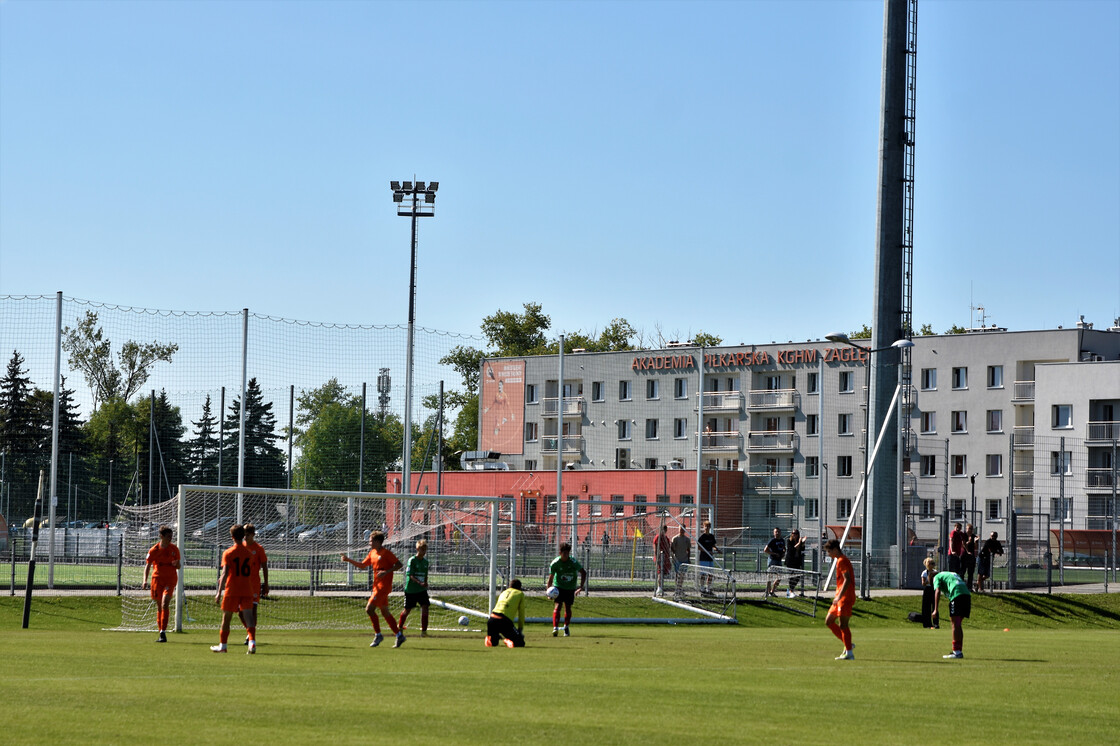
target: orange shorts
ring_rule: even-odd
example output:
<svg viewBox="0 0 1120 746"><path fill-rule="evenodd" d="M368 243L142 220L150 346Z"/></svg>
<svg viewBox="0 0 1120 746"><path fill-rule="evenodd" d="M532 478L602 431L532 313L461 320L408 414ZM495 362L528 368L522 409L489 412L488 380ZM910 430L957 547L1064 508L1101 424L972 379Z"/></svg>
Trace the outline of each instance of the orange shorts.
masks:
<svg viewBox="0 0 1120 746"><path fill-rule="evenodd" d="M151 599L157 601L161 601L164 595L173 595L176 589L177 579L167 581L163 579L157 579L153 578L151 582L150 595Z"/></svg>
<svg viewBox="0 0 1120 746"><path fill-rule="evenodd" d="M227 593L223 595L221 606L222 612L237 612L252 609L253 603L253 597L250 595L244 595L232 596Z"/></svg>
<svg viewBox="0 0 1120 746"><path fill-rule="evenodd" d="M840 600L838 601L834 601L830 607L828 614L837 617L852 617L854 602L847 600Z"/></svg>
<svg viewBox="0 0 1120 746"><path fill-rule="evenodd" d="M368 603L376 607L387 607L389 604L390 594L392 589L390 585L375 585L372 589Z"/></svg>

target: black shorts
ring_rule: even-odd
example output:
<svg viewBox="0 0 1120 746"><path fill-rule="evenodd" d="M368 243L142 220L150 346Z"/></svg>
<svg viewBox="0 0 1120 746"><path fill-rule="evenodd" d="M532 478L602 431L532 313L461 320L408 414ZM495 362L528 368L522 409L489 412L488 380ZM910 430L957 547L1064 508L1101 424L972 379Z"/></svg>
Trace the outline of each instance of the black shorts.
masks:
<svg viewBox="0 0 1120 746"><path fill-rule="evenodd" d="M405 593L404 609L409 610L418 605L426 608L431 604L426 590L415 593Z"/></svg>
<svg viewBox="0 0 1120 746"><path fill-rule="evenodd" d="M557 588L559 594L554 603L563 603L570 606L574 601L575 597L575 589L565 589Z"/></svg>
<svg viewBox="0 0 1120 746"><path fill-rule="evenodd" d="M971 607L971 595L962 595L950 601L949 608L950 617L956 617L969 618Z"/></svg>
<svg viewBox="0 0 1120 746"><path fill-rule="evenodd" d="M488 618L487 625L487 635L492 645L496 646L500 640L504 637L513 641L514 647L525 647L525 642L524 637L516 628L512 620L501 614L493 614Z"/></svg>

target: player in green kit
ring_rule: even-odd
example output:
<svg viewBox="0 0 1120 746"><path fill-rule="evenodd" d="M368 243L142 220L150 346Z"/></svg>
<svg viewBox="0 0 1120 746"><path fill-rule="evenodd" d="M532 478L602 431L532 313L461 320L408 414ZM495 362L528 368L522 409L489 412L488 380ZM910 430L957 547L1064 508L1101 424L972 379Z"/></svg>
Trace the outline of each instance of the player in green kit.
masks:
<svg viewBox="0 0 1120 746"><path fill-rule="evenodd" d="M939 604L942 596L949 598L949 609L952 627L952 651L942 657L948 659L963 659L963 619L970 617L971 603L971 595L966 581L955 572L941 572L933 576L934 599L931 620L937 626Z"/></svg>
<svg viewBox="0 0 1120 746"><path fill-rule="evenodd" d="M408 616L412 608L419 605L421 609L422 618L421 622L422 626L421 637L427 637L430 601L428 594L428 583L429 561L425 558L428 545L426 539L421 539L416 544L416 554L408 560L405 570L406 580L404 588L405 596L404 609L399 620L399 626L403 630Z"/></svg>
<svg viewBox="0 0 1120 746"><path fill-rule="evenodd" d="M571 608L575 595L586 588L587 574L579 562L571 558L571 543L565 542L560 545L559 550L560 554L550 563L549 570L548 586L555 586L559 592L552 615L553 625L552 636L557 636L559 632L559 618L561 605L565 606L563 632L565 637L570 636Z"/></svg>

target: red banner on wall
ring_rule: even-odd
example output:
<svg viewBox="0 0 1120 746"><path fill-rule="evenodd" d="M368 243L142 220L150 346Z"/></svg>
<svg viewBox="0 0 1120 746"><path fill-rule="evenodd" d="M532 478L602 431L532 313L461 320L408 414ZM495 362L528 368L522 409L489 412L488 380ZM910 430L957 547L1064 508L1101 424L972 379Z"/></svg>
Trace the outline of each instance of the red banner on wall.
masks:
<svg viewBox="0 0 1120 746"><path fill-rule="evenodd" d="M480 449L493 450L504 454L519 455L523 453L525 361L493 362L488 361L483 364L480 399Z"/></svg>

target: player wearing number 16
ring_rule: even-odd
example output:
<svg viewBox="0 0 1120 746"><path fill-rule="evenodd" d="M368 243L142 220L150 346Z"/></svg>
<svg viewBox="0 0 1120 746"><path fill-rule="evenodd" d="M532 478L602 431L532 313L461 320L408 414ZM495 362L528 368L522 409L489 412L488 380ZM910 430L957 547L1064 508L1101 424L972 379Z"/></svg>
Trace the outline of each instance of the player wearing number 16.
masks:
<svg viewBox="0 0 1120 746"><path fill-rule="evenodd" d="M220 604L222 612L222 622L220 632L220 644L210 648L213 652L226 653L231 620L235 613L241 612L249 637L249 654L255 653L255 621L252 577L254 573L252 552L244 546L244 528L240 523L230 527L230 534L233 544L222 555L221 572L215 601Z"/></svg>
<svg viewBox="0 0 1120 746"><path fill-rule="evenodd" d="M358 568L372 568L372 585L370 598L365 608L375 632L375 637L370 647L378 647L383 639L377 614L379 610L396 637L395 647L399 647L406 641L403 633L399 631L397 623L389 609L389 599L392 588L394 571L401 569L403 565L393 552L383 546L385 535L379 531L373 531L369 537L369 552L361 563L350 558L345 554L341 554L341 560Z"/></svg>

